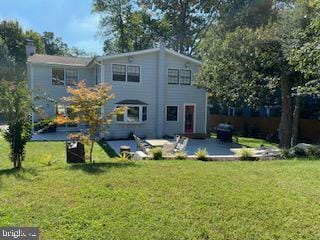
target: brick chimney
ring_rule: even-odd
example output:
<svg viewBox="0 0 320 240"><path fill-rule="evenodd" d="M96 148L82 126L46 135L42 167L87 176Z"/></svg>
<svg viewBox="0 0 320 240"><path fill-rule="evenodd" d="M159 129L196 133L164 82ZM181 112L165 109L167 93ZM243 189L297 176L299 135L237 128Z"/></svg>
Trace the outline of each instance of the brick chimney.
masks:
<svg viewBox="0 0 320 240"><path fill-rule="evenodd" d="M36 52L36 46L35 48L34 42L33 40L27 39L26 42L26 54L27 58L35 54Z"/></svg>

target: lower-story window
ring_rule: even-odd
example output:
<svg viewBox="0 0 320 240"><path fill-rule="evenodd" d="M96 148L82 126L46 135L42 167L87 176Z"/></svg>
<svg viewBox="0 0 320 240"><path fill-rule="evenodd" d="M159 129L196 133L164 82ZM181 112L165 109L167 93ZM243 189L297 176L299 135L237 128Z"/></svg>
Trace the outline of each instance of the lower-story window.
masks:
<svg viewBox="0 0 320 240"><path fill-rule="evenodd" d="M68 118L69 117L72 115L72 112L70 107L60 104L57 104L56 107L56 115L61 115ZM77 127L78 125L74 123L66 123L68 124L59 125L59 127Z"/></svg>
<svg viewBox="0 0 320 240"><path fill-rule="evenodd" d="M117 106L117 108L122 107L126 108L125 109L125 111L121 113L118 113L116 117L116 122L123 123L140 123L146 121L147 121L147 108L146 106L138 105L134 106L130 105L120 105L122 106Z"/></svg>
<svg viewBox="0 0 320 240"><path fill-rule="evenodd" d="M166 109L166 121L172 121L177 122L178 120L178 106L167 106Z"/></svg>

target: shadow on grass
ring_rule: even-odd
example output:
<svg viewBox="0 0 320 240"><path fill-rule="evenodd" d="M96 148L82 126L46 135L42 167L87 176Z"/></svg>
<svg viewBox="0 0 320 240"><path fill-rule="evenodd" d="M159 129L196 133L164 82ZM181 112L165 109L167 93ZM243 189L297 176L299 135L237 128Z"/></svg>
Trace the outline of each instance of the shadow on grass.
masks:
<svg viewBox="0 0 320 240"><path fill-rule="evenodd" d="M100 174L105 172L111 169L112 168L122 168L133 167L137 167L137 165L133 162L106 162L102 163L87 163L70 165L69 168L71 170L80 170L90 174Z"/></svg>
<svg viewBox="0 0 320 240"><path fill-rule="evenodd" d="M114 151L110 145L105 142L101 141L98 142L99 145L110 158L113 158L118 157L118 154Z"/></svg>
<svg viewBox="0 0 320 240"><path fill-rule="evenodd" d="M0 176L13 176L19 179L26 180L30 180L28 176L37 176L38 174L37 170L32 168L30 169L19 168L21 169L10 168L12 169L0 169Z"/></svg>

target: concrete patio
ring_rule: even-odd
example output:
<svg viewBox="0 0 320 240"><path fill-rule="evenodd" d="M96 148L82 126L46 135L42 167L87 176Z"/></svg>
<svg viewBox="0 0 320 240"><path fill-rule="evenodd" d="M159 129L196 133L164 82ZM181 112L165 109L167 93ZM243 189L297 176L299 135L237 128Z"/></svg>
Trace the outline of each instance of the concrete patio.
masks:
<svg viewBox="0 0 320 240"><path fill-rule="evenodd" d="M200 147L201 149L206 148L207 151L209 156L218 156L222 157L228 156L232 156L234 157L236 155L234 151L242 146L236 143L227 143L214 139L189 139L186 149L186 154L190 156L195 155L196 152ZM135 152L137 150L136 148L136 144L134 140L114 140L106 142L113 148L115 152L119 154L120 149L120 145L121 146L125 145L130 147L131 148L131 152Z"/></svg>

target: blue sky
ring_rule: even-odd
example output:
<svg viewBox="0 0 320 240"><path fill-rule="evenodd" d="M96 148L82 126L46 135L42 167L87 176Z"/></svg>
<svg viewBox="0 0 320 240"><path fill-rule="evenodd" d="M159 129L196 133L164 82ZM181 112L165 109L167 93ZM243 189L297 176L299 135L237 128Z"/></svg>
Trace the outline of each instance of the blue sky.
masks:
<svg viewBox="0 0 320 240"><path fill-rule="evenodd" d="M103 40L97 36L99 21L99 15L91 13L92 0L0 0L0 20L11 19L18 20L22 25L25 30L30 28L40 33L47 31L54 32L56 36L60 37L71 47L73 46L81 48L89 52L91 52L102 55L103 51Z"/></svg>

